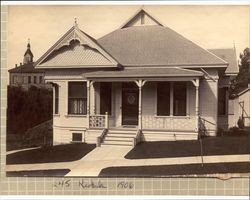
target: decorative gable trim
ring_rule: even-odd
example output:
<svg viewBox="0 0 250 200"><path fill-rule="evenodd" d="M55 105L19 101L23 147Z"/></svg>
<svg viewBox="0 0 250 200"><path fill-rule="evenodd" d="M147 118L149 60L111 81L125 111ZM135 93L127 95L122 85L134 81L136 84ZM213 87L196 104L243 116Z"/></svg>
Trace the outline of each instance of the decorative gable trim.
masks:
<svg viewBox="0 0 250 200"><path fill-rule="evenodd" d="M120 29L132 26L134 25L132 23L137 20L140 20L141 25L146 25L145 23L145 19L146 17L153 21L155 24L153 25L158 25L163 26L163 24L161 23L153 17L147 12L142 8L140 8L136 13L123 24L120 28Z"/></svg>
<svg viewBox="0 0 250 200"><path fill-rule="evenodd" d="M115 67L119 65L119 63L107 52L97 43L95 39L90 36L79 29L77 25L75 25L68 31L43 55L39 58L35 64L35 67L38 68L46 68L46 66L41 66L42 63L54 52L65 46L69 46L71 42L71 41L75 41L77 40L79 41L81 45L89 47L96 50L101 54L108 60L110 61L110 65L109 66Z"/></svg>

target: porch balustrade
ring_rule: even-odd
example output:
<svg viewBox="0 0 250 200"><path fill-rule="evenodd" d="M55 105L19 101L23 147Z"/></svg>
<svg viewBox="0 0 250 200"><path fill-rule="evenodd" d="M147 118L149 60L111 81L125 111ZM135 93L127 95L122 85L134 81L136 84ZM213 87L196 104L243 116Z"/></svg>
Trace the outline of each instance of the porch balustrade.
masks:
<svg viewBox="0 0 250 200"><path fill-rule="evenodd" d="M196 118L195 116L185 117L166 117L147 115L143 115L142 118L142 125L144 129L165 129L170 131L179 130L195 130L196 128Z"/></svg>
<svg viewBox="0 0 250 200"><path fill-rule="evenodd" d="M108 113L105 113L105 115L90 115L89 118L89 128L104 128L108 129Z"/></svg>

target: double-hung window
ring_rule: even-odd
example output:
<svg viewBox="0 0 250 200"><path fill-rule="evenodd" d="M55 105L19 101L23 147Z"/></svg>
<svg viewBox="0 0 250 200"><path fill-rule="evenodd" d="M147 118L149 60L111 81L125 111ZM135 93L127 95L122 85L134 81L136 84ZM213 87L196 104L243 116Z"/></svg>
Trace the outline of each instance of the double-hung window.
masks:
<svg viewBox="0 0 250 200"><path fill-rule="evenodd" d="M157 85L157 115L160 116L169 116L170 114L170 82L158 82Z"/></svg>
<svg viewBox="0 0 250 200"><path fill-rule="evenodd" d="M86 82L69 82L68 89L68 113L70 114L83 115L87 114L87 91Z"/></svg>
<svg viewBox="0 0 250 200"><path fill-rule="evenodd" d="M218 91L218 114L221 115L226 115L226 109L227 111L226 106L226 92L227 88L219 88Z"/></svg>
<svg viewBox="0 0 250 200"><path fill-rule="evenodd" d="M158 82L157 85L157 115L160 116L186 116L187 103L187 99L186 95L187 93L187 89L186 82Z"/></svg>
<svg viewBox="0 0 250 200"><path fill-rule="evenodd" d="M173 114L175 116L186 116L186 83L180 82L175 82L174 84L173 91L174 95L173 96L173 101L174 105Z"/></svg>

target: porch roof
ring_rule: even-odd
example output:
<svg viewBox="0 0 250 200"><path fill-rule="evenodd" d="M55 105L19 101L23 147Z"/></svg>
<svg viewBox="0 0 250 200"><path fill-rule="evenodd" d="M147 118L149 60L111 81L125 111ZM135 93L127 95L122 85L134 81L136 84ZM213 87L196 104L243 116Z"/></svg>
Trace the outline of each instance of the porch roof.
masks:
<svg viewBox="0 0 250 200"><path fill-rule="evenodd" d="M86 73L83 74L83 77L88 79L95 78L136 78L147 77L153 78L174 77L198 77L203 76L203 73L199 71L194 70L184 69L178 67L174 67L168 68L170 67L166 68L136 68L130 69L126 68L121 70L105 71L98 71Z"/></svg>

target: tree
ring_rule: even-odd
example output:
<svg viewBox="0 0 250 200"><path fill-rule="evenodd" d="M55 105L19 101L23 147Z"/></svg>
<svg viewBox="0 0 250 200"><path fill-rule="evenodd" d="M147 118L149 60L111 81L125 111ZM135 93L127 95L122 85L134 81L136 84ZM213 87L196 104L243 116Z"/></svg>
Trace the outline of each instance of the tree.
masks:
<svg viewBox="0 0 250 200"><path fill-rule="evenodd" d="M23 135L28 129L33 127L45 121L52 119L52 112L53 108L52 97L52 91L42 88L30 87L28 91L24 90L20 87L8 86L8 93L7 126L7 133L18 134Z"/></svg>
<svg viewBox="0 0 250 200"><path fill-rule="evenodd" d="M248 85L250 82L250 50L249 48L245 48L247 49L244 49L243 53L240 54L240 58L239 71L238 75L232 80L230 88L230 96L233 96L244 89L248 87Z"/></svg>

